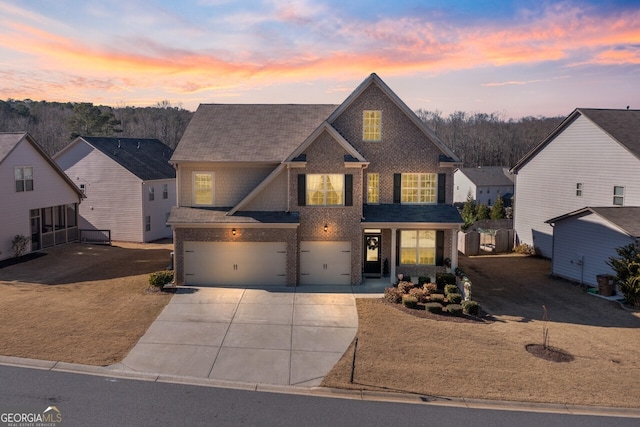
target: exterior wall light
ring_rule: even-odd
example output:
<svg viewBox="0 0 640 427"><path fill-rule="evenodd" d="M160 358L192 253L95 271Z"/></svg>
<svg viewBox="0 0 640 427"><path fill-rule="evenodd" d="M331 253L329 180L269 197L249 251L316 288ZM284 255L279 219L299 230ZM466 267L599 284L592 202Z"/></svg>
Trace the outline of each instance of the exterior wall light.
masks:
<svg viewBox="0 0 640 427"><path fill-rule="evenodd" d="M326 223L324 226L324 232L327 232L328 230L328 226Z"/></svg>
<svg viewBox="0 0 640 427"><path fill-rule="evenodd" d="M232 235L235 236L236 236L236 230L234 227L232 230Z"/></svg>

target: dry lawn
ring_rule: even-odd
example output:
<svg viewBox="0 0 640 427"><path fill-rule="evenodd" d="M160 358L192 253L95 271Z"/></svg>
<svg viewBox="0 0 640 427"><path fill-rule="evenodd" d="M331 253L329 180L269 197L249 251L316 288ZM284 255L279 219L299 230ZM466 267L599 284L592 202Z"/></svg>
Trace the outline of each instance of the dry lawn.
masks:
<svg viewBox="0 0 640 427"><path fill-rule="evenodd" d="M589 295L581 288L565 281L550 279L547 274L551 268L548 261L530 257L513 256L462 258L461 265L473 281L473 296L490 315L490 321L458 323L416 317L380 300L358 299L359 329L354 384L350 383L353 344L321 384L328 387L409 392L423 395L638 408L640 398L640 314L623 310L618 304ZM542 303L548 308L550 345L562 349L575 357L574 361L567 363L550 362L531 355L524 349L527 344L540 344L542 340Z"/></svg>
<svg viewBox="0 0 640 427"><path fill-rule="evenodd" d="M46 256L0 269L0 355L98 365L109 365L120 361L145 332L171 298L169 293L149 292L148 274L167 267L172 244L136 244L114 243L114 246L71 244L45 251Z"/></svg>

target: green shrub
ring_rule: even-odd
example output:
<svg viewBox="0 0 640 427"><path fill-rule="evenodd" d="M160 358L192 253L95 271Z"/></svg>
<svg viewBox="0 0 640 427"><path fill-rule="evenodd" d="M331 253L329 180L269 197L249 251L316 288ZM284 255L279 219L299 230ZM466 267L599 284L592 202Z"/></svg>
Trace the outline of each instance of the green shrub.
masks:
<svg viewBox="0 0 640 427"><path fill-rule="evenodd" d="M405 307L410 308L415 308L418 306L418 302L417 298L411 295L403 295L402 298L402 303Z"/></svg>
<svg viewBox="0 0 640 427"><path fill-rule="evenodd" d="M431 313L437 314L441 314L443 309L443 305L441 303L437 302L430 302L425 304L425 310L426 310Z"/></svg>
<svg viewBox="0 0 640 427"><path fill-rule="evenodd" d="M414 297L416 298L418 302L423 303L425 302L428 295L427 291L421 288L413 288L409 290L409 295Z"/></svg>
<svg viewBox="0 0 640 427"><path fill-rule="evenodd" d="M463 313L463 306L459 304L450 304L446 306L446 308L447 312L452 315L457 316L461 316Z"/></svg>
<svg viewBox="0 0 640 427"><path fill-rule="evenodd" d="M419 286L423 286L424 284L432 282L429 276L419 276L418 280L418 284Z"/></svg>
<svg viewBox="0 0 640 427"><path fill-rule="evenodd" d="M457 285L451 284L447 284L446 286L445 284L444 291L445 295L449 296L447 295L454 293L459 293L459 291Z"/></svg>
<svg viewBox="0 0 640 427"><path fill-rule="evenodd" d="M634 243L616 249L618 257L610 257L607 263L616 273L616 282L618 289L624 296L628 303L640 307L640 252Z"/></svg>
<svg viewBox="0 0 640 427"><path fill-rule="evenodd" d="M475 301L463 301L462 304L464 314L475 316L478 316L480 309L480 308L479 304Z"/></svg>
<svg viewBox="0 0 640 427"><path fill-rule="evenodd" d="M162 271L155 272L150 274L149 279L149 284L155 287L161 288L165 285L171 283L173 280L174 274L173 276L173 271L166 270Z"/></svg>
<svg viewBox="0 0 640 427"><path fill-rule="evenodd" d="M431 302L434 302L443 303L445 299L445 296L442 294L436 293L434 293L429 296Z"/></svg>
<svg viewBox="0 0 640 427"><path fill-rule="evenodd" d="M447 295L447 299L450 305L451 304L460 304L462 300L462 295L458 293L452 293Z"/></svg>
<svg viewBox="0 0 640 427"><path fill-rule="evenodd" d="M456 278L454 274L448 273L440 273L436 274L436 283L439 290L444 290L446 284L456 284Z"/></svg>
<svg viewBox="0 0 640 427"><path fill-rule="evenodd" d="M384 296L385 300L391 303L400 303L402 299L402 292L398 289L394 287L387 287L384 291Z"/></svg>
<svg viewBox="0 0 640 427"><path fill-rule="evenodd" d="M436 292L437 290L437 285L434 283L426 283L423 285L423 289L427 294L431 294Z"/></svg>
<svg viewBox="0 0 640 427"><path fill-rule="evenodd" d="M399 282L397 287L403 294L407 294L408 293L410 289L414 288L415 286L412 282L402 280L404 281Z"/></svg>
<svg viewBox="0 0 640 427"><path fill-rule="evenodd" d="M28 249L31 242L30 238L23 235L16 235L11 242L12 246L13 256L18 257L22 256Z"/></svg>

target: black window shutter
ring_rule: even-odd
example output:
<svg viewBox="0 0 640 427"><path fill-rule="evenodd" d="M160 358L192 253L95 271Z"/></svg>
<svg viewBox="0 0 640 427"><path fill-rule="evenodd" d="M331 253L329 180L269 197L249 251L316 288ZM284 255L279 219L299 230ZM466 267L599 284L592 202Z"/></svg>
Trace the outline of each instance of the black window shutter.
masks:
<svg viewBox="0 0 640 427"><path fill-rule="evenodd" d="M393 175L393 203L401 203L401 174L397 173Z"/></svg>
<svg viewBox="0 0 640 427"><path fill-rule="evenodd" d="M400 230L396 230L396 258L395 262L396 266L399 266L400 264L400 249L401 245L400 238L401 235Z"/></svg>
<svg viewBox="0 0 640 427"><path fill-rule="evenodd" d="M345 206L353 206L353 175L351 174L345 174L344 181L345 179Z"/></svg>
<svg viewBox="0 0 640 427"><path fill-rule="evenodd" d="M306 206L306 175L304 174L299 174L298 177L298 205L301 206Z"/></svg>
<svg viewBox="0 0 640 427"><path fill-rule="evenodd" d="M438 175L438 181L437 202L439 204L444 204L446 201L446 175L445 173L441 173L439 174Z"/></svg>
<svg viewBox="0 0 640 427"><path fill-rule="evenodd" d="M436 233L436 266L443 266L444 264L444 231L442 230L437 230Z"/></svg>

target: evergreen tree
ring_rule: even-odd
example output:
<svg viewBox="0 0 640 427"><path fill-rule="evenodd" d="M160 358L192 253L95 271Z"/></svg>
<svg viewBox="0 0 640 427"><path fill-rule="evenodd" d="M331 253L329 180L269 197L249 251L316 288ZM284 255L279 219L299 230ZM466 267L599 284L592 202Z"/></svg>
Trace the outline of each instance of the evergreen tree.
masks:
<svg viewBox="0 0 640 427"><path fill-rule="evenodd" d="M486 204L483 203L478 206L477 211L477 220L486 220L490 218L490 210Z"/></svg>
<svg viewBox="0 0 640 427"><path fill-rule="evenodd" d="M467 228L471 225L476 222L477 218L477 211L475 201L473 198L471 191L469 191L467 195L467 199L464 204L461 214L463 220L465 224L464 223L463 229Z"/></svg>
<svg viewBox="0 0 640 427"><path fill-rule="evenodd" d="M70 140L80 136L108 136L118 131L117 126L120 126L120 121L116 119L113 113L110 109L103 112L99 107L95 106L91 103L79 103L74 105L73 109L73 113L68 122L70 133Z"/></svg>
<svg viewBox="0 0 640 427"><path fill-rule="evenodd" d="M491 209L490 216L491 219L494 220L502 219L506 217L506 214L503 200L501 195L500 192L498 192L496 200L494 204Z"/></svg>

